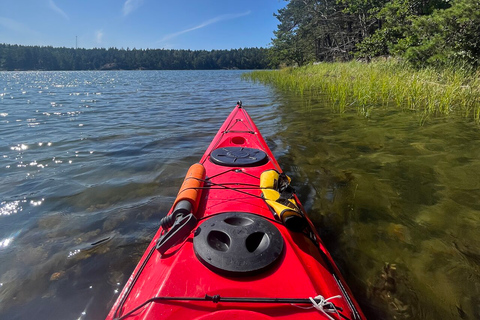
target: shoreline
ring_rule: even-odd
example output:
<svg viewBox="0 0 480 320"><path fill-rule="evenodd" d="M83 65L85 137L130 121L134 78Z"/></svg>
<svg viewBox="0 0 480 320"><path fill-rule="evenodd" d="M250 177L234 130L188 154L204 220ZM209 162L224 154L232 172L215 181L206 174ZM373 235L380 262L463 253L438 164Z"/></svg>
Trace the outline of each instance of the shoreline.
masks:
<svg viewBox="0 0 480 320"><path fill-rule="evenodd" d="M273 85L283 90L292 91L300 95L308 94L314 96L326 96L330 103L341 113L354 108L360 113L368 117L373 108L393 106L414 111L422 112L425 116L437 114L446 115L460 112L465 118L472 118L480 124L480 80L477 76L460 69L449 68L441 70L430 68L416 70L395 59L387 60L378 60L368 63L355 61L330 63L319 63L297 68L287 68L275 71L254 71L243 76L248 80Z"/></svg>

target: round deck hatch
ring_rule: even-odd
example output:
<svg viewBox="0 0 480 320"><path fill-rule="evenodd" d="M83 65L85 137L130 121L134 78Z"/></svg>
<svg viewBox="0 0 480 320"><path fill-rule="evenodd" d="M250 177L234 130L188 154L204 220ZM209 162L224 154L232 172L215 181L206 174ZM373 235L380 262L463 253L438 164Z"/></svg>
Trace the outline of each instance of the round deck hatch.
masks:
<svg viewBox="0 0 480 320"><path fill-rule="evenodd" d="M253 148L239 147L224 147L213 150L210 156L211 161L216 164L224 166L239 167L248 167L259 166L268 163L268 158L267 154L263 151L258 149Z"/></svg>
<svg viewBox="0 0 480 320"><path fill-rule="evenodd" d="M284 246L283 238L276 226L263 217L254 214L241 212L230 212L220 214L208 219L197 228L193 242L194 250L197 257L203 264L215 272L226 275L233 276L255 275L273 266L278 260L282 254Z"/></svg>

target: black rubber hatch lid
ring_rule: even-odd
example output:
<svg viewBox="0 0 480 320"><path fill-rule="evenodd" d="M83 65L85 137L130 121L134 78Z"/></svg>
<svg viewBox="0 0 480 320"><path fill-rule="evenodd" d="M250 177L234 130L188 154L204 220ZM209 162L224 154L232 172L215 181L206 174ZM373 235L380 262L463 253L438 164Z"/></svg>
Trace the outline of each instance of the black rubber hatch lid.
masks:
<svg viewBox="0 0 480 320"><path fill-rule="evenodd" d="M252 148L240 147L224 147L216 149L211 153L210 158L213 163L224 166L239 167L248 167L259 166L268 163L268 157L266 153L261 150Z"/></svg>

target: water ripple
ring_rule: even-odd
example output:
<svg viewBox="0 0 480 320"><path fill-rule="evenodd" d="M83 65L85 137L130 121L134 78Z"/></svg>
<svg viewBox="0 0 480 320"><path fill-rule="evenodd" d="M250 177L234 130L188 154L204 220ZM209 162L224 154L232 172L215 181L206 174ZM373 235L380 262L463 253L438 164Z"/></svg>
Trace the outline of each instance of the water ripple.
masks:
<svg viewBox="0 0 480 320"><path fill-rule="evenodd" d="M158 223L172 203L188 167L200 158L211 139L238 99L243 99L252 114L270 119L261 132L267 137L276 131L274 94L267 88L240 80L241 71L139 71L81 72L0 72L0 106L0 175L2 179L0 186L0 319L29 318L34 314L36 319L98 319L103 318L158 227Z"/></svg>

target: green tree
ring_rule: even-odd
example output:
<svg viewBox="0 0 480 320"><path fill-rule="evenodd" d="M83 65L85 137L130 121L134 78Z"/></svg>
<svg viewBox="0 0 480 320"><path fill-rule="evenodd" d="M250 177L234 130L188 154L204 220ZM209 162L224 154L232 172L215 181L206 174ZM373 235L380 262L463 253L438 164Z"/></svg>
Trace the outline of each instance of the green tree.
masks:
<svg viewBox="0 0 480 320"><path fill-rule="evenodd" d="M168 69L182 70L199 69L220 69L225 68L258 69L266 68L270 65L267 56L268 50L261 48L247 48L239 50L217 50L207 51L148 49L132 49L120 50L116 48L102 49L103 48L85 49L61 48L30 46L24 46L0 44L0 70L87 70L120 69L130 70L137 69L163 70Z"/></svg>
<svg viewBox="0 0 480 320"><path fill-rule="evenodd" d="M278 28L274 33L275 37L272 41L272 47L271 56L272 62L277 64L281 63L302 65L314 61L323 61L346 60L350 59L357 43L363 38L368 29L365 22L359 20L360 15L352 13L357 7L346 5L347 1L337 0L291 0L286 6L278 11L275 15L279 22Z"/></svg>
<svg viewBox="0 0 480 320"><path fill-rule="evenodd" d="M431 15L434 10L448 8L450 0L393 0L391 1L377 2L377 7L370 8L368 12L373 13L377 23L375 31L370 33L362 42L357 45L357 56L371 58L376 56L389 55L394 54L395 48L399 42L408 37L409 30L413 23L418 17Z"/></svg>
<svg viewBox="0 0 480 320"><path fill-rule="evenodd" d="M430 15L420 17L414 20L405 37L395 46L396 52L403 56L414 65L418 67L422 67L427 65L440 66L455 64L466 65L477 67L480 65L480 2L477 0L455 0L449 8L436 10Z"/></svg>

